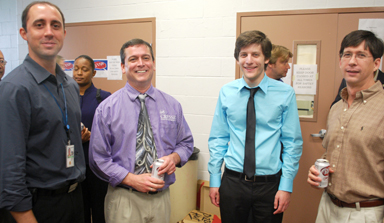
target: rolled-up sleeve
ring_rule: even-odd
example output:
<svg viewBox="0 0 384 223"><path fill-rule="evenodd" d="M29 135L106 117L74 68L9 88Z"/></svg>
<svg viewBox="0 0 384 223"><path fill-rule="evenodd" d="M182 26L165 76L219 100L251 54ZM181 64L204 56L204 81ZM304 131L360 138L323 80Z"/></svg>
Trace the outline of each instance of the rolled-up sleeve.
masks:
<svg viewBox="0 0 384 223"><path fill-rule="evenodd" d="M4 208L13 211L26 211L32 209L32 198L26 184L26 142L28 135L31 118L29 95L27 91L21 87L19 88L11 83L4 83L0 87L0 171L0 208Z"/></svg>

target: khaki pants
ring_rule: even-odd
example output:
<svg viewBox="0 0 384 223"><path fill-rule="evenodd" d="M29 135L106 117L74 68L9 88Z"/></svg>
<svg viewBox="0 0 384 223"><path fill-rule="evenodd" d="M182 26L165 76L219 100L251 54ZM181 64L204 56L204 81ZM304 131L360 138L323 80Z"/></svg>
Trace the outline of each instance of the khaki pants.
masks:
<svg viewBox="0 0 384 223"><path fill-rule="evenodd" d="M322 196L320 201L316 223L382 223L384 215L384 206L380 206L368 208L361 208L358 210L355 208L339 207L333 204L329 196L324 192Z"/></svg>
<svg viewBox="0 0 384 223"><path fill-rule="evenodd" d="M169 223L171 210L170 199L170 193L169 188L159 193L153 195L134 191L119 187L113 187L109 184L105 202L105 217L107 223L124 223L128 222L141 223Z"/></svg>

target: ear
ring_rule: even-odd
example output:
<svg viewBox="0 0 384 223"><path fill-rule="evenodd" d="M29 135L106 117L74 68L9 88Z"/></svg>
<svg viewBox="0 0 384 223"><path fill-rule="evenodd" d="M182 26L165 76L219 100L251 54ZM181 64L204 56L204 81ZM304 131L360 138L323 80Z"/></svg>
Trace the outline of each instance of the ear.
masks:
<svg viewBox="0 0 384 223"><path fill-rule="evenodd" d="M267 64L268 64L270 59L267 59L267 61L266 59L264 63Z"/></svg>
<svg viewBox="0 0 384 223"><path fill-rule="evenodd" d="M121 65L122 73L125 74L125 64L121 63Z"/></svg>
<svg viewBox="0 0 384 223"><path fill-rule="evenodd" d="M66 29L64 29L64 39L66 36Z"/></svg>
<svg viewBox="0 0 384 223"><path fill-rule="evenodd" d="M156 71L156 65L154 60L153 63L153 70Z"/></svg>
<svg viewBox="0 0 384 223"><path fill-rule="evenodd" d="M27 33L24 28L20 28L19 32L21 37L25 40L27 41Z"/></svg>
<svg viewBox="0 0 384 223"><path fill-rule="evenodd" d="M375 58L374 65L374 71L375 73L377 69L378 70L380 66L381 60L381 58L377 58L376 60Z"/></svg>
<svg viewBox="0 0 384 223"><path fill-rule="evenodd" d="M96 74L96 70L94 70L93 73L92 77L94 77Z"/></svg>

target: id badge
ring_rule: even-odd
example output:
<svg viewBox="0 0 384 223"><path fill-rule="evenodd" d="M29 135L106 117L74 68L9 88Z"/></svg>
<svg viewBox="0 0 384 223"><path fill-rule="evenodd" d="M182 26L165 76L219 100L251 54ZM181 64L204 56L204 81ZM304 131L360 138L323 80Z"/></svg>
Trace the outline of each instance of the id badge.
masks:
<svg viewBox="0 0 384 223"><path fill-rule="evenodd" d="M74 167L74 161L75 163L74 156L74 145L66 145L66 166L67 168Z"/></svg>

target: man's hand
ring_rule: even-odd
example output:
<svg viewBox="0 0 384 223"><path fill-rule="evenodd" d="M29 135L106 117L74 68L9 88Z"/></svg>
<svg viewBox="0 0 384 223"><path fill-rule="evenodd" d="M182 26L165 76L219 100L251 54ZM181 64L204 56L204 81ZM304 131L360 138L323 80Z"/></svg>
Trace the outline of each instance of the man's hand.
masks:
<svg viewBox="0 0 384 223"><path fill-rule="evenodd" d="M153 178L150 173L140 174L141 175L136 175L133 173L128 173L128 174L121 183L127 185L137 190L137 191L144 192L144 193L152 191L153 192L158 190L159 189L164 187L165 183L165 182L159 179Z"/></svg>
<svg viewBox="0 0 384 223"><path fill-rule="evenodd" d="M314 188L319 189L318 187L321 181L321 178L317 176L319 176L319 172L315 167L313 164L309 170L307 182ZM332 168L329 168L329 172L330 174L334 172Z"/></svg>
<svg viewBox="0 0 384 223"><path fill-rule="evenodd" d="M90 140L91 132L87 129L89 128L84 127L81 132L82 143L84 143Z"/></svg>
<svg viewBox="0 0 384 223"><path fill-rule="evenodd" d="M166 173L169 175L170 175L176 171L176 165L178 165L179 164L181 160L179 155L176 153L171 153L170 155L161 157L160 159L164 160L164 163L160 166L159 170L158 175L162 175L162 174ZM150 166L153 167L153 165Z"/></svg>
<svg viewBox="0 0 384 223"><path fill-rule="evenodd" d="M274 204L274 208L276 211L272 214L278 214L284 212L288 207L289 206L291 193L286 191L282 191L280 190L276 193L275 198Z"/></svg>
<svg viewBox="0 0 384 223"><path fill-rule="evenodd" d="M219 187L210 187L209 198L210 196L211 202L211 203L217 207L219 207L220 199L219 191Z"/></svg>

